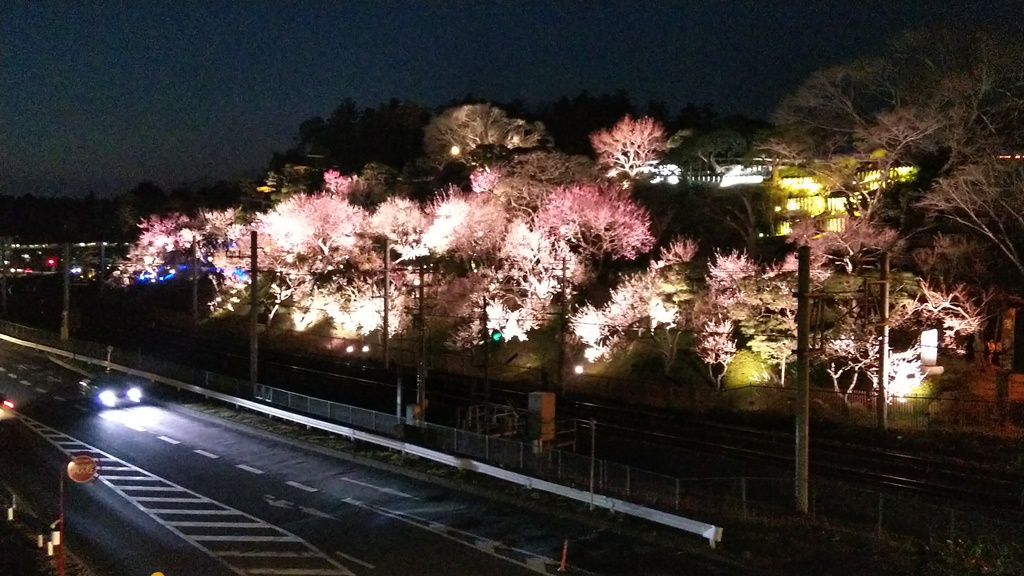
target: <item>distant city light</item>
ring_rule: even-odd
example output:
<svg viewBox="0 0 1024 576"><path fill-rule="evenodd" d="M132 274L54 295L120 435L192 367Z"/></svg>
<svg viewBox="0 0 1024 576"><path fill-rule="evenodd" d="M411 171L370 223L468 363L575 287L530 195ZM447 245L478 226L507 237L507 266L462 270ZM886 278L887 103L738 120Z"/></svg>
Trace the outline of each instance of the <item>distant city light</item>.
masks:
<svg viewBox="0 0 1024 576"><path fill-rule="evenodd" d="M369 348L370 349L368 345L364 345L362 348L362 352L364 353L369 352Z"/></svg>
<svg viewBox="0 0 1024 576"><path fill-rule="evenodd" d="M581 365L575 365L574 370L575 374L582 374L584 371L584 367Z"/></svg>
<svg viewBox="0 0 1024 576"><path fill-rule="evenodd" d="M354 352L354 346L350 345L346 347L346 351L347 353L351 353Z"/></svg>

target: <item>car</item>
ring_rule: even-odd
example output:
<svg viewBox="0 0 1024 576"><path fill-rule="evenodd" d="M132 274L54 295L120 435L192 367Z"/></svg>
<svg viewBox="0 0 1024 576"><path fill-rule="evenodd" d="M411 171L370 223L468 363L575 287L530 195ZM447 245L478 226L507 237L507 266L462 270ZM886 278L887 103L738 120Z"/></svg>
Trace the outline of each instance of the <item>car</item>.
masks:
<svg viewBox="0 0 1024 576"><path fill-rule="evenodd" d="M14 413L15 403L11 400L4 396L0 395L0 420L4 420L14 418L16 417Z"/></svg>
<svg viewBox="0 0 1024 576"><path fill-rule="evenodd" d="M114 408L122 406L140 404L143 400L143 386L142 381L129 375L114 373L104 373L80 380L80 392L83 397L103 406Z"/></svg>

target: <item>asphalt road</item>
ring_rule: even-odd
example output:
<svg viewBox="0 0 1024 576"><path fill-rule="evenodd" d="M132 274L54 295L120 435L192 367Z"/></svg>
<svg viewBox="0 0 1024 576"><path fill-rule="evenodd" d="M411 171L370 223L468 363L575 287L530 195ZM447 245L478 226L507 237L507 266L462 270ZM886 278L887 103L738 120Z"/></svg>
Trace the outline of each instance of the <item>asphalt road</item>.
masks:
<svg viewBox="0 0 1024 576"><path fill-rule="evenodd" d="M44 516L57 516L60 472L69 455L85 453L100 459L100 480L85 486L65 481L66 543L100 576L148 575L159 570L168 576L238 574L353 576L388 575L520 575L558 572L564 541L569 540L569 572L577 574L738 574L733 567L596 528L593 523L550 516L382 470L166 404L156 403L108 410L74 400L79 376L33 351L0 342L0 390L17 402L21 421L0 421L0 479Z"/></svg>

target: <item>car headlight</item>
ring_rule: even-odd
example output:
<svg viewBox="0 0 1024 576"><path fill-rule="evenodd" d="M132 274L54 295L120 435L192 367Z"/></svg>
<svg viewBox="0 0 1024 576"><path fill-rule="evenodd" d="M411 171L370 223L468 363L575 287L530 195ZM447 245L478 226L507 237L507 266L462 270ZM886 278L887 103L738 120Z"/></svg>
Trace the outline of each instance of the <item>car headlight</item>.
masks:
<svg viewBox="0 0 1024 576"><path fill-rule="evenodd" d="M127 397L132 401L137 403L141 401L142 395L142 391L138 388L130 388L127 392Z"/></svg>
<svg viewBox="0 0 1024 576"><path fill-rule="evenodd" d="M100 393L98 397L101 402L108 407L112 407L116 405L117 401L117 397L111 390L105 390Z"/></svg>

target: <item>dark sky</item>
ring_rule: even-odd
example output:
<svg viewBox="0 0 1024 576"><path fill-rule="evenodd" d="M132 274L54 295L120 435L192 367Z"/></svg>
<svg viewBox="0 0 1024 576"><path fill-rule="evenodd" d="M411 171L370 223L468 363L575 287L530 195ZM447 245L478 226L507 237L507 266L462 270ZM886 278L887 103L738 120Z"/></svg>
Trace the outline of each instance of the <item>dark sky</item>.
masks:
<svg viewBox="0 0 1024 576"><path fill-rule="evenodd" d="M569 2L517 0L484 2L370 1L98 1L0 0L0 194L81 195L91 190L103 196L121 193L147 178L167 188L187 182L261 174L273 150L287 149L302 119L329 113L345 96L369 106L399 96L433 107L468 93L495 100L547 101L586 90L596 94L625 88L637 103L661 99L675 108L688 102L709 103L722 112L766 116L783 95L816 68L875 52L893 33L934 22L995 23L1021 19L1023 1L907 0L614 1Z"/></svg>

